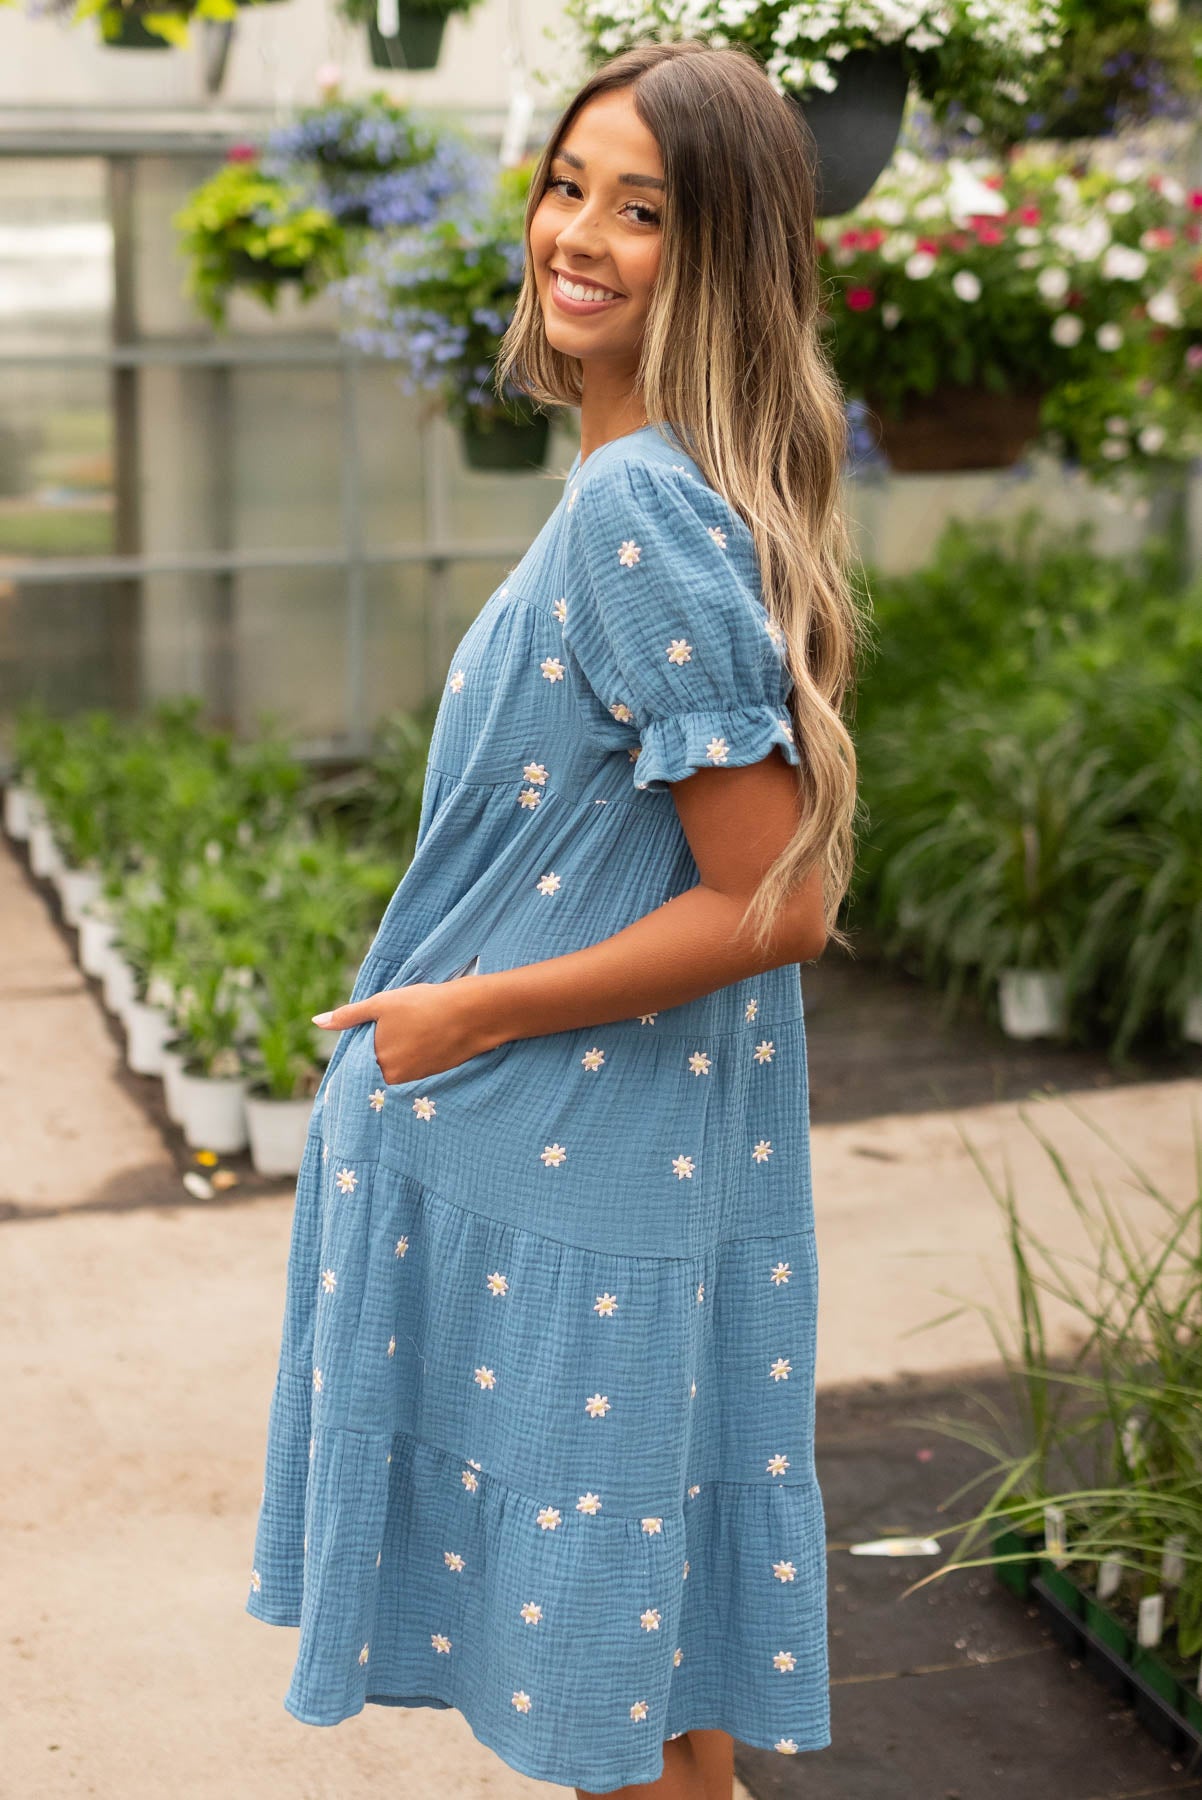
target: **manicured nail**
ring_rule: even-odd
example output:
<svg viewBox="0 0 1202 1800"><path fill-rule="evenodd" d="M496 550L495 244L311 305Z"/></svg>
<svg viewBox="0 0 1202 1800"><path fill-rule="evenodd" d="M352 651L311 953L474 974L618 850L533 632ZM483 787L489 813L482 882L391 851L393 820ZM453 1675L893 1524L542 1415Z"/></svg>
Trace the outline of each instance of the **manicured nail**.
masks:
<svg viewBox="0 0 1202 1800"><path fill-rule="evenodd" d="M332 1010L313 1016L312 1022L319 1026L325 1026L329 1024L333 1016Z"/></svg>

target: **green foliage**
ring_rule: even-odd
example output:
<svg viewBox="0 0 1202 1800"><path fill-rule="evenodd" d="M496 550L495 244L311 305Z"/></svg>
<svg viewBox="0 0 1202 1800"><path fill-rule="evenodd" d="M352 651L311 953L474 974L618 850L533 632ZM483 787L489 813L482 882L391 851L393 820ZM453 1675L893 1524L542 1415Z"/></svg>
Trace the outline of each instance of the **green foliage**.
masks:
<svg viewBox="0 0 1202 1800"><path fill-rule="evenodd" d="M201 310L218 326L224 325L229 292L237 284L245 285L270 307L276 306L282 283L295 282L306 300L348 270L345 232L329 212L308 202L302 189L263 171L255 154L240 153L193 193L173 221L181 235L181 250L190 262L189 289Z"/></svg>

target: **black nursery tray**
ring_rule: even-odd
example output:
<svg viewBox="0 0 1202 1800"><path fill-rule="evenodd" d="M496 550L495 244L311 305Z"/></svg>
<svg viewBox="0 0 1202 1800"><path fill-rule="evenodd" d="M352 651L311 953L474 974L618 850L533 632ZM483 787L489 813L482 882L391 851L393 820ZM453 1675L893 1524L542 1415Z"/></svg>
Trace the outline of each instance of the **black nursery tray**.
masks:
<svg viewBox="0 0 1202 1800"><path fill-rule="evenodd" d="M1030 1579L1030 1590L1056 1635L1073 1656L1078 1656L1094 1676L1131 1706L1147 1730L1169 1750L1185 1759L1188 1774L1202 1767L1202 1733L1161 1695L1115 1648L1108 1644L1036 1573Z"/></svg>

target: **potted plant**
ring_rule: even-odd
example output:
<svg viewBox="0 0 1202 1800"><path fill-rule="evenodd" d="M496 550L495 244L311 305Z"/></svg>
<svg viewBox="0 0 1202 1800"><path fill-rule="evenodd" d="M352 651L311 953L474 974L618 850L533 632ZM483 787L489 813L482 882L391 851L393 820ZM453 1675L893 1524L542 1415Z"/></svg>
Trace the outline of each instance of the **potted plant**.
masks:
<svg viewBox="0 0 1202 1800"><path fill-rule="evenodd" d="M295 119L269 133L262 152L262 170L304 188L310 203L334 217L343 228L378 230L418 229L432 224L450 205L483 195L487 166L477 143L464 133L420 116L379 92L356 98L333 97L318 105L303 109Z"/></svg>
<svg viewBox="0 0 1202 1800"><path fill-rule="evenodd" d="M188 963L189 984L176 993L176 1009L184 1060L177 1085L185 1141L191 1146L229 1155L244 1149L248 1143L245 1103L247 1077L240 1035L240 984L231 981L228 967L216 961L200 966L193 960Z"/></svg>
<svg viewBox="0 0 1202 1800"><path fill-rule="evenodd" d="M329 212L310 203L301 189L265 172L252 145L235 145L222 169L195 191L173 220L181 234L181 250L189 262L189 290L203 313L218 327L224 325L229 293L236 286L245 286L269 307L276 307L282 287L293 286L306 300L347 270L345 232Z"/></svg>
<svg viewBox="0 0 1202 1800"><path fill-rule="evenodd" d="M260 971L264 1006L253 1041L253 1061L246 1106L251 1153L256 1172L266 1176L291 1176L299 1172L315 1098L323 1067L314 1052L312 1015L329 1003L329 966L306 954L307 945L280 961L273 960Z"/></svg>
<svg viewBox="0 0 1202 1800"><path fill-rule="evenodd" d="M366 25L369 55L372 66L379 69L416 72L432 69L438 65L447 18L454 14L468 15L480 0L339 0L339 10L350 23Z"/></svg>
<svg viewBox="0 0 1202 1800"><path fill-rule="evenodd" d="M443 219L422 234L412 233L369 247L362 268L341 285L348 312L347 337L355 346L394 358L402 365L404 391L431 393L459 430L469 467L524 472L544 464L549 436L549 416L508 383L502 396L494 392L493 373L500 344L520 288L524 258L521 220L533 165L529 162L500 172L492 204L478 222Z"/></svg>
<svg viewBox="0 0 1202 1800"><path fill-rule="evenodd" d="M174 992L170 974L175 953L179 907L176 893L164 893L157 881L142 874L126 884L117 910L116 941L132 972L132 991L122 1011L127 1037L127 1063L133 1073L161 1076L163 1051L172 1031L171 1005Z"/></svg>
<svg viewBox="0 0 1202 1800"><path fill-rule="evenodd" d="M716 46L740 44L759 58L777 90L798 105L818 144L819 216L843 213L862 199L885 167L896 143L909 85L934 105L954 99L971 110L979 98L983 104L1000 80L1014 93L1026 93L1026 70L1059 40L1058 7L1050 0L954 0L936 9L921 0L826 0L790 5L781 0L748 0L735 8L721 0L699 0L685 12L667 0L644 0L634 7L616 7L611 0L568 0L566 15L571 29L559 46L569 56L581 47L591 68L643 39L698 38Z"/></svg>
<svg viewBox="0 0 1202 1800"><path fill-rule="evenodd" d="M1195 272L1202 242L1202 198L1155 168L1128 157L1113 170L1084 167L1067 159L1016 155L1001 167L987 157L926 159L905 148L867 202L818 241L827 280L826 324L841 382L879 416L882 451L899 473L1007 466L1037 441L1103 481L1189 463L1202 449L1202 298Z"/></svg>

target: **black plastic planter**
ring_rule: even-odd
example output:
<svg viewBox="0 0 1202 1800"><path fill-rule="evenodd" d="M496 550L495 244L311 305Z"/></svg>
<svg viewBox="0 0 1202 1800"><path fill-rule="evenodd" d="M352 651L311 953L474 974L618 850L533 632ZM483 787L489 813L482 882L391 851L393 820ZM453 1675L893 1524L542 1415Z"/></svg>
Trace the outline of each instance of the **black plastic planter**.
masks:
<svg viewBox="0 0 1202 1800"><path fill-rule="evenodd" d="M1187 1772L1202 1766L1202 1721L1191 1718L1184 1709L1184 1696L1177 1678L1156 1652L1134 1645L1129 1661L1105 1637L1088 1622L1086 1614L1062 1600L1047 1584L1042 1573L1033 1578L1030 1590L1055 1633L1094 1674L1133 1708L1144 1727L1169 1750L1187 1759ZM1078 1603L1085 1599L1078 1589Z"/></svg>
<svg viewBox="0 0 1202 1800"><path fill-rule="evenodd" d="M549 441L550 419L545 415L528 420L513 420L503 417L495 418L486 428L469 421L461 427L461 437L468 466L476 470L525 472L544 466Z"/></svg>
<svg viewBox="0 0 1202 1800"><path fill-rule="evenodd" d="M831 94L815 89L790 97L815 137L818 154L816 216L841 216L864 199L891 159L901 127L909 81L904 52L893 45L853 51L838 66L838 86Z"/></svg>

